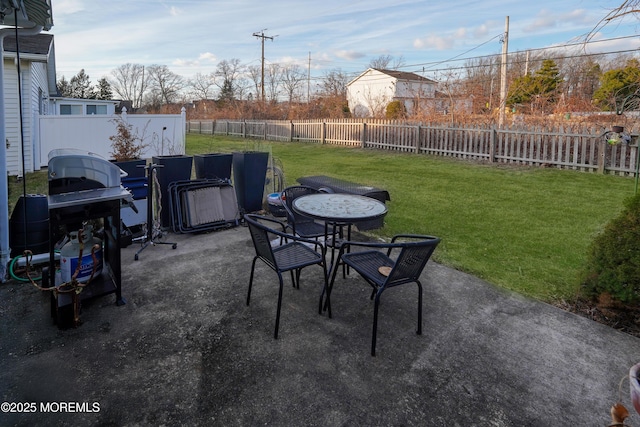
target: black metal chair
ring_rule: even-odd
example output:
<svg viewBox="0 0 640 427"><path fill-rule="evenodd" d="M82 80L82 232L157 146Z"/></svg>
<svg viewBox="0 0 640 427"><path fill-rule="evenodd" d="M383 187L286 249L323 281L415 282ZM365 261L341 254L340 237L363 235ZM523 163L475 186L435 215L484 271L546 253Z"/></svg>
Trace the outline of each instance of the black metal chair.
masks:
<svg viewBox="0 0 640 427"><path fill-rule="evenodd" d="M245 214L244 218L249 228L256 254L253 258L246 304L249 305L256 264L258 258L278 274L279 282L279 290L274 338L278 338L279 325L283 290L283 280L282 273L290 271L294 288L299 288L301 270L305 267L313 265L321 265L323 272L324 283L322 294L323 296L328 287L328 274L325 261L326 249L322 243L316 240L303 238L285 232L286 228L285 224L275 219L254 214ZM322 295L318 309L320 314L322 310ZM270 227L266 224L281 228L278 230Z"/></svg>
<svg viewBox="0 0 640 427"><path fill-rule="evenodd" d="M386 289L408 283L416 282L418 289L418 314L417 335L422 334L422 286L419 278L429 259L440 241L438 237L422 235L405 234L394 236L390 243L351 242L347 241L341 245L338 260L351 267L363 277L372 287L371 300L375 297L372 339L371 348L371 355L375 356L379 304L381 295ZM330 308L330 297L338 268L334 267L325 302L325 308ZM366 250L354 251L347 250L354 247L362 247Z"/></svg>
<svg viewBox="0 0 640 427"><path fill-rule="evenodd" d="M314 219L298 213L293 208L293 201L297 198L306 195L319 193L319 191L311 187L300 185L287 187L282 193L283 203L286 213L288 227L292 230L293 234L306 238L316 238L324 236L327 232L325 223L316 222Z"/></svg>

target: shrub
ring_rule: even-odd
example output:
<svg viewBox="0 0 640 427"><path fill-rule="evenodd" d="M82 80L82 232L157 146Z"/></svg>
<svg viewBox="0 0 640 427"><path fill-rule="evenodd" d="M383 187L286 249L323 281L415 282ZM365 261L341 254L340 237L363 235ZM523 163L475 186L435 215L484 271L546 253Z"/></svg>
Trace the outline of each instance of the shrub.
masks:
<svg viewBox="0 0 640 427"><path fill-rule="evenodd" d="M120 117L118 117L111 120L116 126L116 134L109 137L112 142L111 146L113 150L111 153L116 161L124 161L128 160L139 159L148 145L145 141L146 126L142 136L138 136L137 129L134 133L132 124L128 123Z"/></svg>
<svg viewBox="0 0 640 427"><path fill-rule="evenodd" d="M401 119L406 117L406 109L404 104L400 101L395 100L389 103L386 108L385 115L386 119Z"/></svg>
<svg viewBox="0 0 640 427"><path fill-rule="evenodd" d="M581 280L583 289L587 297L596 298L606 293L610 295L612 299L627 303L640 303L640 195L636 195L625 202L625 208L622 213L607 224L605 228L593 241L589 249L586 266Z"/></svg>

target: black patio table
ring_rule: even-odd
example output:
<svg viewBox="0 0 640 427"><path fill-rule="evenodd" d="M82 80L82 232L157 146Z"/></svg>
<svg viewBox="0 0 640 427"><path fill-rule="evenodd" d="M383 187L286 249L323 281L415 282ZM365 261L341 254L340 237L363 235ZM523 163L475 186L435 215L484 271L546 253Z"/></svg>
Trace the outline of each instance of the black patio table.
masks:
<svg viewBox="0 0 640 427"><path fill-rule="evenodd" d="M330 235L335 235L335 229L340 226L348 226L348 234L347 239L350 240L351 229L351 225L360 223L363 221L382 220L388 211L385 204L373 198L365 196L349 194L323 193L302 196L293 200L293 209L303 215L325 222L325 238ZM333 233L329 234L328 229L329 225L334 228ZM333 263L333 250L332 251L332 265ZM333 249L338 245L333 244Z"/></svg>
<svg viewBox="0 0 640 427"><path fill-rule="evenodd" d="M318 193L297 197L292 204L293 209L299 213L325 222L325 243L329 235L335 236L337 227L347 226L347 240L351 240L351 226L362 221L381 220L387 214L387 209L384 203L370 197L352 194ZM335 250L339 242L332 241L331 261L328 274L333 274L333 270L339 265L339 260L335 262ZM330 225L333 229L331 234L327 231ZM323 307L327 310L328 298ZM321 300L325 294L323 289Z"/></svg>
<svg viewBox="0 0 640 427"><path fill-rule="evenodd" d="M323 175L302 177L296 179L300 184L308 186L327 193L342 193L369 197L375 199L384 204L386 201L390 201L389 192L383 189L361 184L332 177ZM379 217L372 220L359 221L355 223L359 230L369 230L383 227L383 218Z"/></svg>

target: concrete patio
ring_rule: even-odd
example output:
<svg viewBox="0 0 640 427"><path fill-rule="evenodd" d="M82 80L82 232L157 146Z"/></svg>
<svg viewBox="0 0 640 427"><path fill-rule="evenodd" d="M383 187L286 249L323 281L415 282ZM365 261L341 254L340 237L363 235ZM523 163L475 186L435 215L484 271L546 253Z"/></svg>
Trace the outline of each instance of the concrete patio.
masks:
<svg viewBox="0 0 640 427"><path fill-rule="evenodd" d="M474 277L430 262L422 276L425 291L423 336L415 335L415 287L411 285L388 290L382 298L376 358L369 356L373 308L368 285L355 275L337 281L332 297L333 319L316 312L322 281L316 266L303 270L301 289L292 289L289 279L285 283L279 340L273 339L277 289L277 275L261 264L249 306L244 305L253 250L247 228L241 227L206 234L165 236L165 240L179 243L175 251L165 244L146 248L135 262L136 244L122 250L124 306L116 306L113 294L83 304L81 327L61 331L51 323L48 297L29 284L0 284L0 388L3 402L35 403L35 413L0 413L1 426L96 426L251 426L255 425L290 426L604 426L610 423L609 408L619 399L618 385L631 366L640 360L640 340L569 312L504 291ZM626 424L640 427L640 416L631 408L626 380L622 386L622 402L633 412ZM72 402L76 412L62 412L60 402Z"/></svg>

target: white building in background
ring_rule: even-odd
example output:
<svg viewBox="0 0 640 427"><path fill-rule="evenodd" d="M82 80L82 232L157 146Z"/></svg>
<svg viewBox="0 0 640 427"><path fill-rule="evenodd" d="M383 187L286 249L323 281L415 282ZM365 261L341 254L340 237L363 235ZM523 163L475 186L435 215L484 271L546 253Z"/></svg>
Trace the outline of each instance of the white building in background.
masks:
<svg viewBox="0 0 640 427"><path fill-rule="evenodd" d="M22 165L24 153L25 168L27 172L33 171L34 159L33 153L37 140L38 115L48 114L49 103L48 98L57 95L55 65L55 53L53 35L40 33L35 35L20 36L17 44L15 36L9 35L4 37L3 65L4 77L3 81L5 114L6 167L9 175L22 175ZM20 105L18 101L19 83L22 96L22 135L20 131ZM17 53L18 44L20 49L20 81L18 80Z"/></svg>
<svg viewBox="0 0 640 427"><path fill-rule="evenodd" d="M437 82L413 73L400 71L369 68L347 84L347 99L350 111L354 117L369 117L384 116L385 110L388 104L393 101L399 101L403 103L408 114L412 114L417 108L424 107L435 99Z"/></svg>
<svg viewBox="0 0 640 427"><path fill-rule="evenodd" d="M104 100L90 99L68 98L53 96L49 98L49 115L111 115L115 114L117 105L121 102L117 100Z"/></svg>

